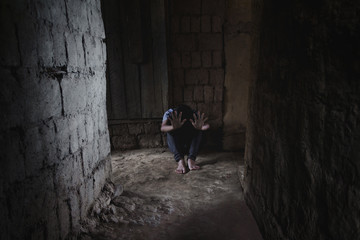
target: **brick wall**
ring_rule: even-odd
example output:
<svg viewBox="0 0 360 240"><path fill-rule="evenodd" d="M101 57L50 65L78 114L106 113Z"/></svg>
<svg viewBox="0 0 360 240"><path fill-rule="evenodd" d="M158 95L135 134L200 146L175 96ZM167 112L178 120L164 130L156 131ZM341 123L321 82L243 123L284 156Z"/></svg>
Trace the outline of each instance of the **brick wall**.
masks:
<svg viewBox="0 0 360 240"><path fill-rule="evenodd" d="M144 148L163 147L167 147L165 134L161 133L160 128L161 124L161 120L148 120L144 120L118 121L114 120L109 122L109 130L111 138L111 148L114 150L120 150L131 149Z"/></svg>
<svg viewBox="0 0 360 240"><path fill-rule="evenodd" d="M86 218L87 210L97 196L111 172L111 165L109 157L110 148L105 101L105 63L106 57L100 1L96 0L78 1L46 1L16 1L6 0L0 2L0 29L1 33L0 62L1 84L0 105L1 109L0 140L1 171L0 180L0 239L64 239L80 230L80 222Z"/></svg>
<svg viewBox="0 0 360 240"><path fill-rule="evenodd" d="M225 7L225 1L216 0L212 1L188 0L183 1L179 0L169 0L169 33L170 39L169 48L170 64L169 68L170 76L170 101L174 107L180 103L184 103L207 114L212 129L208 132L208 144L213 145L220 145L223 111L223 107L222 103L223 99L224 83L224 58L223 27Z"/></svg>

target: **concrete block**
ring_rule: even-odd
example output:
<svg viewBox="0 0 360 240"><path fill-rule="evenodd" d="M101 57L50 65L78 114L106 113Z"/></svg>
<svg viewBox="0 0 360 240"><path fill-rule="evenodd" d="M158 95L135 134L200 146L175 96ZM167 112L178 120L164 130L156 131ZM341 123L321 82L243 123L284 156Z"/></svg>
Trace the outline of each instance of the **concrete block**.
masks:
<svg viewBox="0 0 360 240"><path fill-rule="evenodd" d="M82 148L82 154L83 170L84 176L88 177L92 175L92 172L99 160L99 151L97 146L97 142L90 142Z"/></svg>
<svg viewBox="0 0 360 240"><path fill-rule="evenodd" d="M120 136L129 135L129 131L128 126L125 122L125 124L115 125L111 125L110 127L112 130L114 136Z"/></svg>
<svg viewBox="0 0 360 240"><path fill-rule="evenodd" d="M172 58L171 56L172 64L173 68L181 68L181 55L177 52L173 53L172 54Z"/></svg>
<svg viewBox="0 0 360 240"><path fill-rule="evenodd" d="M79 78L75 75L70 75L62 80L61 83L63 99L64 109L65 115L74 114L82 112L86 108L87 100L87 92L86 79L82 78Z"/></svg>
<svg viewBox="0 0 360 240"><path fill-rule="evenodd" d="M211 17L209 16L201 16L201 32L211 32Z"/></svg>
<svg viewBox="0 0 360 240"><path fill-rule="evenodd" d="M58 29L54 28L53 27L51 33L53 37L53 52L54 56L53 63L55 66L66 66L67 64L67 50L65 46L66 42L66 40L64 36L64 33Z"/></svg>
<svg viewBox="0 0 360 240"><path fill-rule="evenodd" d="M84 179L84 183L83 187L80 188L80 199L82 203L81 208L81 219L83 220L87 215L89 208L94 201L95 200L94 195L94 187L93 178L91 177L87 177Z"/></svg>
<svg viewBox="0 0 360 240"><path fill-rule="evenodd" d="M223 86L224 80L224 70L222 69L212 69L209 71L210 75L210 84L214 86Z"/></svg>
<svg viewBox="0 0 360 240"><path fill-rule="evenodd" d="M69 137L70 135L68 127L68 122L66 118L60 118L55 120L54 119L55 137L55 143L54 143L56 150L56 155L59 160L61 160L68 156L70 152L69 145Z"/></svg>
<svg viewBox="0 0 360 240"><path fill-rule="evenodd" d="M115 150L126 149L134 149L138 147L136 136L132 135L127 135L123 136L112 136L111 139L112 146Z"/></svg>
<svg viewBox="0 0 360 240"><path fill-rule="evenodd" d="M204 99L205 103L208 103L213 102L214 98L214 88L211 86L205 86L204 89Z"/></svg>
<svg viewBox="0 0 360 240"><path fill-rule="evenodd" d="M76 116L70 116L68 119L69 138L69 144L70 154L72 154L79 150L79 144L78 129L80 124L79 122L78 115L74 115Z"/></svg>
<svg viewBox="0 0 360 240"><path fill-rule="evenodd" d="M214 98L214 102L222 102L223 100L223 88L220 86L216 86L215 89Z"/></svg>
<svg viewBox="0 0 360 240"><path fill-rule="evenodd" d="M58 81L50 79L46 76L41 76L39 80L39 76L35 76L25 80L23 84L24 89L28 89L28 91L25 91L23 98L25 102L25 116L28 121L32 123L35 123L39 121L53 117L56 117L61 115L62 108L61 93Z"/></svg>
<svg viewBox="0 0 360 240"><path fill-rule="evenodd" d="M144 133L144 127L142 123L129 123L128 126L129 133L133 135L137 135L143 133Z"/></svg>
<svg viewBox="0 0 360 240"><path fill-rule="evenodd" d="M65 33L65 37L68 54L68 65L72 68L76 69L77 68L81 68L85 67L85 63L84 50L82 40L82 35L81 35L74 33L71 34Z"/></svg>
<svg viewBox="0 0 360 240"><path fill-rule="evenodd" d="M59 161L59 159L57 156L57 145L56 138L55 125L53 120L48 120L50 121L44 121L42 125L40 127L39 125L40 138L42 146L42 151L44 151L44 166L51 166Z"/></svg>
<svg viewBox="0 0 360 240"><path fill-rule="evenodd" d="M193 16L195 17L191 17L191 32L196 33L200 32L201 20L201 18L196 16L197 17Z"/></svg>
<svg viewBox="0 0 360 240"><path fill-rule="evenodd" d="M51 22L52 22L51 12L49 10L49 2L53 2L51 0L49 1L34 1L34 2L36 13L37 18Z"/></svg>
<svg viewBox="0 0 360 240"><path fill-rule="evenodd" d="M86 115L85 116L85 127L86 133L87 143L92 143L94 140L94 135L95 130L94 125L94 120L92 116L93 115L88 114Z"/></svg>
<svg viewBox="0 0 360 240"><path fill-rule="evenodd" d="M201 55L202 57L202 66L207 68L212 66L212 56L211 51L204 51L204 53L203 51Z"/></svg>
<svg viewBox="0 0 360 240"><path fill-rule="evenodd" d="M178 34L174 36L174 46L176 50L181 50L192 51L196 50L197 43L197 39L196 36L192 35Z"/></svg>
<svg viewBox="0 0 360 240"><path fill-rule="evenodd" d="M37 24L36 28L37 36L37 44L38 62L39 62L41 66L50 67L48 66L53 66L54 52L53 53L54 46L53 39L51 31L51 27L44 22L42 22Z"/></svg>
<svg viewBox="0 0 360 240"><path fill-rule="evenodd" d="M205 101L204 100L204 90L203 86L195 86L194 91L194 101L199 102Z"/></svg>
<svg viewBox="0 0 360 240"><path fill-rule="evenodd" d="M106 109L104 106L104 108L100 108L98 111L98 115L99 129L98 128L100 135L108 134L108 125ZM101 96L105 96L105 92L104 94Z"/></svg>
<svg viewBox="0 0 360 240"><path fill-rule="evenodd" d="M212 66L215 67L222 67L223 65L223 51L213 51L212 58Z"/></svg>
<svg viewBox="0 0 360 240"><path fill-rule="evenodd" d="M70 207L71 226L73 231L75 231L75 232L80 230L80 219L81 213L80 198L78 192L74 190L72 190L69 194L68 192L69 198L68 203Z"/></svg>
<svg viewBox="0 0 360 240"><path fill-rule="evenodd" d="M222 50L223 48L223 37L221 33L203 33L199 35L199 50Z"/></svg>
<svg viewBox="0 0 360 240"><path fill-rule="evenodd" d="M213 16L212 19L212 32L218 33L223 31L222 30L223 21L222 17L218 16Z"/></svg>
<svg viewBox="0 0 360 240"><path fill-rule="evenodd" d="M184 101L183 96L183 87L179 87L175 89L174 88L173 95L173 100L175 105L178 104L182 103Z"/></svg>
<svg viewBox="0 0 360 240"><path fill-rule="evenodd" d="M0 49L0 66L16 66L20 65L20 56L18 46L19 40L16 35L16 30L14 27L12 19L12 15L7 8L1 6L0 11L0 26L1 34L0 39L2 46Z"/></svg>
<svg viewBox="0 0 360 240"><path fill-rule="evenodd" d="M222 103L214 103L210 109L209 116L209 118L214 119L222 119Z"/></svg>
<svg viewBox="0 0 360 240"><path fill-rule="evenodd" d="M172 16L171 19L171 32L174 33L178 33L180 30L180 20L178 19L181 19L177 16Z"/></svg>
<svg viewBox="0 0 360 240"><path fill-rule="evenodd" d="M209 117L210 113L211 105L207 103L198 103L197 105L197 109L201 112L199 113L204 113L205 115L205 117Z"/></svg>
<svg viewBox="0 0 360 240"><path fill-rule="evenodd" d="M86 119L85 115L81 114L80 113L77 117L78 121L78 138L79 146L82 147L87 144L88 138L87 140L86 127Z"/></svg>
<svg viewBox="0 0 360 240"><path fill-rule="evenodd" d="M55 180L57 185L56 188L58 192L58 196L59 195L67 196L68 194L69 189L71 189L81 184L81 181L84 176L83 177L82 164L82 157L80 152L76 153L68 156L59 164L55 170Z"/></svg>
<svg viewBox="0 0 360 240"><path fill-rule="evenodd" d="M139 138L139 146L142 148L151 148L158 147L162 146L162 142L161 135L159 132L159 134L151 135L140 135Z"/></svg>
<svg viewBox="0 0 360 240"><path fill-rule="evenodd" d="M99 151L99 160L102 160L106 158L110 155L110 139L108 134L105 134L100 137L98 143L99 141L99 147L98 145Z"/></svg>
<svg viewBox="0 0 360 240"><path fill-rule="evenodd" d="M22 65L25 67L37 67L38 61L38 41L43 41L38 33L38 29L36 21L32 18L26 15L18 19L22 20L18 23L18 33L19 49L21 56ZM14 51L14 57L16 54Z"/></svg>
<svg viewBox="0 0 360 240"><path fill-rule="evenodd" d="M25 162L26 176L36 176L42 173L41 172L40 170L43 166L45 153L43 149L40 132L38 127L32 127L34 128L27 129L25 132L25 138L24 142L25 148Z"/></svg>
<svg viewBox="0 0 360 240"><path fill-rule="evenodd" d="M186 33L190 32L190 17L188 16L183 16L181 19L181 32Z"/></svg>
<svg viewBox="0 0 360 240"><path fill-rule="evenodd" d="M93 178L94 184L94 198L97 198L99 195L106 181L107 175L106 177L105 168L105 162L102 163L104 164L100 164L96 170L95 169Z"/></svg>
<svg viewBox="0 0 360 240"><path fill-rule="evenodd" d="M0 67L1 83L0 91L2 110L1 108L2 116L2 123L0 126L0 130L6 130L11 128L17 126L21 125L24 121L24 114L18 114L25 112L24 105L23 97L24 91L19 83L12 74L9 69L5 69ZM18 111L14 111L15 108Z"/></svg>
<svg viewBox="0 0 360 240"><path fill-rule="evenodd" d="M70 210L69 199L67 198L63 199L60 199L58 202L58 212L59 224L61 239L66 239L66 238L69 233L71 228L70 219Z"/></svg>
<svg viewBox="0 0 360 240"><path fill-rule="evenodd" d="M69 22L69 26L71 30L75 30L81 33L89 32L90 26L89 28L88 15L88 7L86 2L82 1L77 1L65 0L66 2L68 16Z"/></svg>
<svg viewBox="0 0 360 240"><path fill-rule="evenodd" d="M52 170L48 169L42 171L42 174L36 177L28 178L26 182L23 183L25 190L24 202L25 206L32 206L24 209L25 212L24 217L26 222L30 225L35 225L38 221L42 219L46 219L49 215L56 219L56 196L54 187L53 174Z"/></svg>
<svg viewBox="0 0 360 240"><path fill-rule="evenodd" d="M172 5L172 10L175 14L188 15L197 15L201 14L201 0L184 0L182 1L174 1Z"/></svg>
<svg viewBox="0 0 360 240"><path fill-rule="evenodd" d="M149 135L153 135L157 133L160 133L160 130L161 122L156 122L150 121L152 122L148 122L144 124L145 134Z"/></svg>
<svg viewBox="0 0 360 240"><path fill-rule="evenodd" d="M190 68L191 66L191 57L190 52L183 52L182 55L182 67L186 68Z"/></svg>
<svg viewBox="0 0 360 240"><path fill-rule="evenodd" d="M182 69L174 69L172 72L173 79L173 83L175 87L175 88L182 87L184 84L184 70Z"/></svg>
<svg viewBox="0 0 360 240"><path fill-rule="evenodd" d="M187 102L192 102L193 100L193 87L185 87L184 90L184 101Z"/></svg>
<svg viewBox="0 0 360 240"><path fill-rule="evenodd" d="M189 85L203 84L207 84L208 82L208 70L206 69L190 69L186 71L185 79L185 83Z"/></svg>
<svg viewBox="0 0 360 240"><path fill-rule="evenodd" d="M226 2L222 0L214 0L210 1L202 1L202 13L208 15L217 15L222 16L225 14L225 10Z"/></svg>
<svg viewBox="0 0 360 240"><path fill-rule="evenodd" d="M104 67L105 65L105 56L103 56L103 46L101 46L105 43L100 38L89 36L91 35L85 34L84 33L85 51L86 61L86 65L90 67Z"/></svg>
<svg viewBox="0 0 360 240"><path fill-rule="evenodd" d="M87 5L88 11L88 13L87 13L89 21L90 33L93 36L104 39L105 38L104 23L103 18L102 20L101 10L99 9L98 8L96 4L89 4Z"/></svg>
<svg viewBox="0 0 360 240"><path fill-rule="evenodd" d="M16 181L21 181L25 179L25 158L21 153L25 151L22 141L22 129L14 130L10 130L3 132L0 136L0 142L1 146L0 151L2 158L2 163L3 177L8 183L12 183Z"/></svg>
<svg viewBox="0 0 360 240"><path fill-rule="evenodd" d="M200 52L192 52L191 55L192 68L196 68L201 67L201 56Z"/></svg>

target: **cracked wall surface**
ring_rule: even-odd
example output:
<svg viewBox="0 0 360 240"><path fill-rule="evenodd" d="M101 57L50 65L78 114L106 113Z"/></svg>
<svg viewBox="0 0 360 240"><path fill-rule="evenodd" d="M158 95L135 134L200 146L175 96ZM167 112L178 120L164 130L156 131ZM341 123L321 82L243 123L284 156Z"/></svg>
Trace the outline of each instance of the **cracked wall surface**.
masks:
<svg viewBox="0 0 360 240"><path fill-rule="evenodd" d="M43 0L15 1L5 0L0 3L0 27L1 31L0 62L1 84L0 92L1 120L0 154L1 158L0 193L0 211L2 215L0 222L0 239L64 239L79 230L81 220L86 217L87 211L93 200L99 193L111 171L111 165L109 157L110 147L105 103L106 99L106 89L105 70L106 52L100 4L99 0L71 1Z"/></svg>
<svg viewBox="0 0 360 240"><path fill-rule="evenodd" d="M257 75L251 85L249 113L249 123L247 131L246 148L245 196L265 239L288 239L297 240L324 239L328 240L343 239L360 239L360 206L359 202L360 190L360 157L359 153L360 139L360 117L359 50L360 26L359 15L360 7L359 2L351 1L325 0L317 3L309 1L263 1L255 0L253 6L257 30L253 40L253 66Z"/></svg>

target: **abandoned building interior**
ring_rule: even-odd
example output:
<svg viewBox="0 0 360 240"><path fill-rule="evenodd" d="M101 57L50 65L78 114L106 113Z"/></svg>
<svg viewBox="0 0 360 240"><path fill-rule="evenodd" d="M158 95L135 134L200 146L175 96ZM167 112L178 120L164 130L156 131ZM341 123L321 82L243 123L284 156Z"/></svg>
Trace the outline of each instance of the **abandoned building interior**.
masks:
<svg viewBox="0 0 360 240"><path fill-rule="evenodd" d="M0 66L1 80L0 97L1 117L0 158L0 239L207 239L360 240L360 2L355 0L286 1L232 0L1 0L0 5ZM205 113L211 128L204 133L204 141L198 160L201 169L183 174L174 174L175 162L167 148L166 135L159 130L164 111L181 103Z"/></svg>

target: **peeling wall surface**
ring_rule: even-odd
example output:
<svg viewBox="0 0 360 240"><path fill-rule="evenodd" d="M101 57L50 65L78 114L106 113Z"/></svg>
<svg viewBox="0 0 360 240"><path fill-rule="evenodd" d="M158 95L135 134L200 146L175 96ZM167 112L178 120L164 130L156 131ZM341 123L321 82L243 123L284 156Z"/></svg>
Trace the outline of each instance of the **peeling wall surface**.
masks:
<svg viewBox="0 0 360 240"><path fill-rule="evenodd" d="M259 43L253 50L253 66L257 73L257 77L251 85L250 100L250 118L247 132L246 153L245 196L263 233L265 239L290 239L294 240L321 239L327 240L346 239L360 239L360 179L359 175L360 171L360 92L359 71L360 7L358 1L349 1L327 0L318 2L308 1L261 1L255 0L253 6L259 33L254 41Z"/></svg>
<svg viewBox="0 0 360 240"><path fill-rule="evenodd" d="M76 1L46 1L15 1L5 0L0 2L0 27L1 31L0 60L1 85L0 90L1 121L0 150L1 161L0 190L0 239L64 239L79 230L81 220L85 218L88 208L103 186L111 171L111 164L109 159L110 147L105 103L106 97L105 63L106 53L100 4L98 0Z"/></svg>

